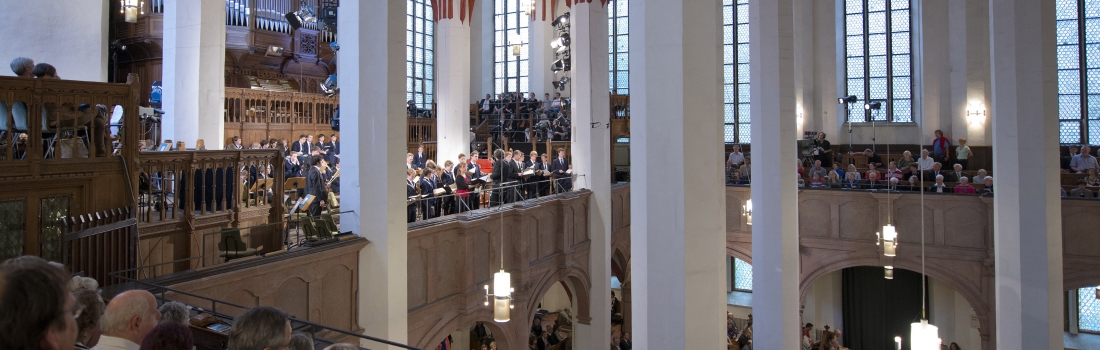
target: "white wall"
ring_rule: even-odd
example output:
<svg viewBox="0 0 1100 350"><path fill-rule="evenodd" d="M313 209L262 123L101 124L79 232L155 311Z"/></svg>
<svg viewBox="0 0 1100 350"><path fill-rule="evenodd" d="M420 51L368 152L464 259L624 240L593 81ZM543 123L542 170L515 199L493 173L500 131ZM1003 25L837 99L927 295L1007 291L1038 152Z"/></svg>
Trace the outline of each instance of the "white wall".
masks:
<svg viewBox="0 0 1100 350"><path fill-rule="evenodd" d="M977 316L970 305L961 294L945 283L930 278L929 286L930 300L929 314L931 323L939 327L939 335L945 345L955 342L963 349L981 349L981 340L978 328Z"/></svg>
<svg viewBox="0 0 1100 350"><path fill-rule="evenodd" d="M574 309L576 309L571 307L571 302L569 296L561 282L557 282L546 292L541 302L541 308L551 312L559 311L567 307Z"/></svg>
<svg viewBox="0 0 1100 350"><path fill-rule="evenodd" d="M107 80L108 48L108 0L44 0L24 1L6 0L0 2L0 33L5 33L5 37L0 42L0 60L5 66L0 71L0 75L7 76L14 75L7 65L16 57L32 58L36 63L48 63L54 66L62 79L103 82Z"/></svg>
<svg viewBox="0 0 1100 350"><path fill-rule="evenodd" d="M804 307L801 324L812 323L815 330L823 330L827 324L832 329L840 328L843 332L843 321L842 274L840 270L819 277L810 288L803 302ZM812 338L816 333L811 333Z"/></svg>

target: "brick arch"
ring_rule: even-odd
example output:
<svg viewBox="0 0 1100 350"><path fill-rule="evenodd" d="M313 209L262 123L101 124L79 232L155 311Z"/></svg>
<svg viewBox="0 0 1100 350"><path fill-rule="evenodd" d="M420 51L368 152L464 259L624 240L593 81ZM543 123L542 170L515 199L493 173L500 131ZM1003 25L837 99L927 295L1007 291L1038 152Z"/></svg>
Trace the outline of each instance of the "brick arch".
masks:
<svg viewBox="0 0 1100 350"><path fill-rule="evenodd" d="M983 340L983 349L992 349L992 343L988 336L993 334L993 318L991 306L982 290L981 281L975 281L958 273L957 270L932 264L925 264L925 271L926 275L949 285L965 298L977 315ZM804 300L811 285L821 276L850 267L867 266L883 266L879 256L871 257L852 257L838 260L803 271L800 283L800 300ZM919 272L921 268L919 259L896 259L892 262L894 267ZM803 256L803 260L812 260Z"/></svg>

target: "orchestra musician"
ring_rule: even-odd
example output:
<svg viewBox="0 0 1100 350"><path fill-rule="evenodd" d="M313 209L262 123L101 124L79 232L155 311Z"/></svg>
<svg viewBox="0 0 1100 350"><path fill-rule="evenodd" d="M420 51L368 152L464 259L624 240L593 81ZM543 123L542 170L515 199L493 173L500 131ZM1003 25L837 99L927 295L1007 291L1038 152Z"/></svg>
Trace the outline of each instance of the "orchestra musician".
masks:
<svg viewBox="0 0 1100 350"><path fill-rule="evenodd" d="M306 177L306 193L315 197L308 210L310 216L314 217L319 216L327 198L327 194L325 188L325 180L323 174L322 167L325 167L323 158L319 157L309 157L310 168Z"/></svg>

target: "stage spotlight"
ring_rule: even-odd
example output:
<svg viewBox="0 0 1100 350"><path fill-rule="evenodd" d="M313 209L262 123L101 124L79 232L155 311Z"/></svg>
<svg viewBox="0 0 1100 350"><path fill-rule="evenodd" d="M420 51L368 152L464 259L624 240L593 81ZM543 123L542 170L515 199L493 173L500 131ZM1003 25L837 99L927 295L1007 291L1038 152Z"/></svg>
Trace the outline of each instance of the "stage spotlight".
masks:
<svg viewBox="0 0 1100 350"><path fill-rule="evenodd" d="M842 97L838 98L838 103L841 104L849 103L853 103L858 101L858 98L854 95L848 95L850 96Z"/></svg>
<svg viewBox="0 0 1100 350"><path fill-rule="evenodd" d="M571 42L570 37L568 33L562 33L559 37L551 42L551 48L555 50L557 53L561 53L568 49Z"/></svg>
<svg viewBox="0 0 1100 350"><path fill-rule="evenodd" d="M563 76L560 80L552 82L554 88L559 90L560 91L564 91L570 80L568 76Z"/></svg>
<svg viewBox="0 0 1100 350"><path fill-rule="evenodd" d="M551 70L556 73L562 71L571 71L571 65L569 56L564 58L554 61L551 67Z"/></svg>
<svg viewBox="0 0 1100 350"><path fill-rule="evenodd" d="M865 109L870 110L880 110L883 104L879 101L875 101L867 104L865 104Z"/></svg>
<svg viewBox="0 0 1100 350"><path fill-rule="evenodd" d="M335 95L339 93L339 88L337 84L337 74L332 74L327 78L325 82L321 83L319 86L321 93L329 97L333 97Z"/></svg>
<svg viewBox="0 0 1100 350"><path fill-rule="evenodd" d="M561 28L568 27L570 14L571 13L567 12L566 13L558 17L552 22L552 26L557 27L560 29L565 30Z"/></svg>
<svg viewBox="0 0 1100 350"><path fill-rule="evenodd" d="M287 13L285 16L289 25L295 30L300 28L304 25L315 23L317 19L314 10L308 6L303 6L299 11Z"/></svg>

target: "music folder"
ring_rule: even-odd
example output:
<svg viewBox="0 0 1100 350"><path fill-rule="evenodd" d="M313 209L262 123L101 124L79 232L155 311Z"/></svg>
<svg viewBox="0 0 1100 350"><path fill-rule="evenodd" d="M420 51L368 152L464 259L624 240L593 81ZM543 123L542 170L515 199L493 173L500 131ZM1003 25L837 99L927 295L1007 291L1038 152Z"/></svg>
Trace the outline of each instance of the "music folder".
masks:
<svg viewBox="0 0 1100 350"><path fill-rule="evenodd" d="M492 175L487 175L482 177L476 178L470 181L470 185L472 186L483 185L488 183L492 183L492 179L489 177Z"/></svg>
<svg viewBox="0 0 1100 350"><path fill-rule="evenodd" d="M535 175L536 171L532 168L529 168L521 172L520 176L524 176L525 177Z"/></svg>
<svg viewBox="0 0 1100 350"><path fill-rule="evenodd" d="M437 188L433 190L433 195L436 196L440 196L446 193L447 191L443 188Z"/></svg>

